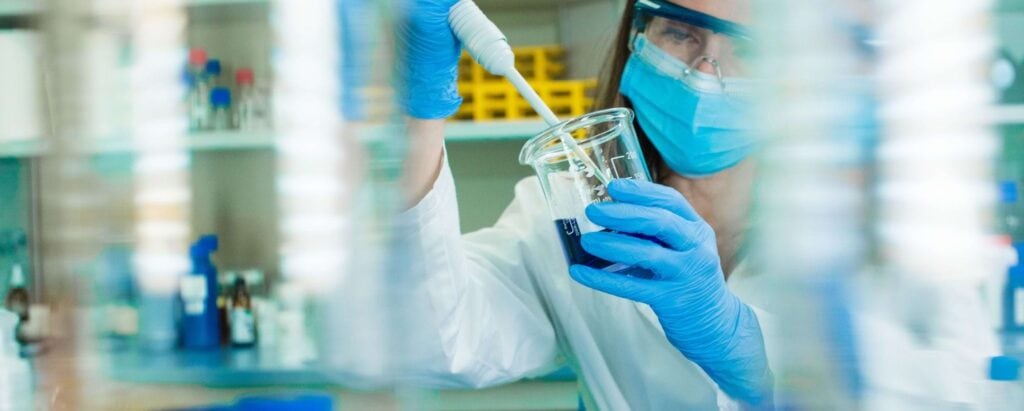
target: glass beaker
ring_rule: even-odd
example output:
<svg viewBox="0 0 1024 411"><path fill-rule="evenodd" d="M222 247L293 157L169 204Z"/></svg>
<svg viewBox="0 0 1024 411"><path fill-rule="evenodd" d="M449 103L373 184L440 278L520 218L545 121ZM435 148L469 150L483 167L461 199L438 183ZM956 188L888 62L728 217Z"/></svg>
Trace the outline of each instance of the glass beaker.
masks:
<svg viewBox="0 0 1024 411"><path fill-rule="evenodd" d="M581 264L613 272L642 277L651 277L649 272L597 258L586 252L580 244L582 234L606 229L591 222L585 215L585 209L589 204L611 200L605 186L592 170L571 150L562 143L561 136L567 134L575 140L584 154L610 179L627 178L645 181L650 181L649 173L633 127L633 112L625 108L613 108L590 113L562 123L550 128L529 140L522 149L519 160L521 164L531 166L535 169L562 244L565 256L569 264Z"/></svg>

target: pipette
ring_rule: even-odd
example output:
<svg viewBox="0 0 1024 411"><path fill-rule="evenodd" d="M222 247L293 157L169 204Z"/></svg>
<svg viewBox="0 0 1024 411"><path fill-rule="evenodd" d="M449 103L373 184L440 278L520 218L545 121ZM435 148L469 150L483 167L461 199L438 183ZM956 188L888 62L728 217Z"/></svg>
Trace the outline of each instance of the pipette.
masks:
<svg viewBox="0 0 1024 411"><path fill-rule="evenodd" d="M489 20L472 0L461 0L449 11L449 22L455 34L473 58L490 73L504 77L510 81L516 89L550 127L561 124L557 117L516 69L514 54L505 36L495 24ZM603 184L607 185L610 180L597 164L583 150L569 134L563 132L559 136L564 147L574 153L579 160L583 162L585 168L592 173Z"/></svg>

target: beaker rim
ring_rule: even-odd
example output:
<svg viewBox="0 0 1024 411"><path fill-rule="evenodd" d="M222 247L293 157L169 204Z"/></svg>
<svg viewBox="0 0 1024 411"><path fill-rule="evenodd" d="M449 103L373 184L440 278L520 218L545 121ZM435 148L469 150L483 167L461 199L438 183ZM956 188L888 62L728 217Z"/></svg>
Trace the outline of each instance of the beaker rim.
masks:
<svg viewBox="0 0 1024 411"><path fill-rule="evenodd" d="M617 107L596 111L562 122L549 128L528 140L524 145L520 153L519 162L523 165L531 165L539 159L552 154L565 153L564 148L559 145L550 145L552 141L560 140L561 135L577 129L595 124L616 121L623 121L627 125L631 125L633 120L633 111L627 108ZM605 132L577 141L577 145L586 146L603 143L609 139L615 137L619 133L612 133L613 128Z"/></svg>

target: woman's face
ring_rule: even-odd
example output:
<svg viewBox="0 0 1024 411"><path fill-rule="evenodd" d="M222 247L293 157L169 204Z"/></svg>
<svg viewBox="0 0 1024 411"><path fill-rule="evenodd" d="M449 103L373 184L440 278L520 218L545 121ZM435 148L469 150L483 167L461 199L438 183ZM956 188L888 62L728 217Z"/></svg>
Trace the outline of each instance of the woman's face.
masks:
<svg viewBox="0 0 1024 411"><path fill-rule="evenodd" d="M714 69L705 61L700 61L699 56L714 56L725 76L744 76L748 68L742 59L750 52L743 42L734 41L726 35L717 34L707 29L663 17L653 17L647 24L645 35L650 42L670 55L687 64L699 63L695 68L708 74L715 74ZM679 5L737 23L746 24L749 19L748 1L734 0L669 0Z"/></svg>
<svg viewBox="0 0 1024 411"><path fill-rule="evenodd" d="M749 214L755 174L755 165L753 160L748 158L736 166L708 177L696 179L684 177L663 166L660 175L664 176L662 183L674 188L681 192L700 214L715 229L719 251L725 273L730 273L735 266L737 252L748 226ZM673 3L724 19L747 25L750 19L749 0L671 0ZM710 67L695 67L706 72Z"/></svg>

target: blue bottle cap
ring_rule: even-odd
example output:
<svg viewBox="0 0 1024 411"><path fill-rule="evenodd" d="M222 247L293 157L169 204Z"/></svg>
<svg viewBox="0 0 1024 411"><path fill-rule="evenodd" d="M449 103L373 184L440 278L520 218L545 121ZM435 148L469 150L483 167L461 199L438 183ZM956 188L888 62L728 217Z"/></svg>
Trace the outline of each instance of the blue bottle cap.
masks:
<svg viewBox="0 0 1024 411"><path fill-rule="evenodd" d="M211 59L206 62L205 69L206 74L216 76L221 74L222 70L221 63L219 59Z"/></svg>
<svg viewBox="0 0 1024 411"><path fill-rule="evenodd" d="M1016 203L1019 199L1019 192L1018 185L1016 181L1008 180L1004 180L999 183L1000 200L1004 203Z"/></svg>
<svg viewBox="0 0 1024 411"><path fill-rule="evenodd" d="M193 73L190 72L187 67L183 69L182 80L186 87L190 89L195 87L196 83L196 79Z"/></svg>
<svg viewBox="0 0 1024 411"><path fill-rule="evenodd" d="M229 89L222 87L217 87L212 90L210 96L210 101L212 106L217 107L229 107L231 104L231 93Z"/></svg>
<svg viewBox="0 0 1024 411"><path fill-rule="evenodd" d="M196 243L200 245L205 249L211 252L213 251L217 251L219 247L219 239L217 235L213 234L207 234L201 236Z"/></svg>
<svg viewBox="0 0 1024 411"><path fill-rule="evenodd" d="M206 254L206 250L199 244L192 244L189 248L190 257L194 260L202 257Z"/></svg>
<svg viewBox="0 0 1024 411"><path fill-rule="evenodd" d="M206 257L211 253L218 250L219 246L219 240L217 235L207 234L199 237L190 247L190 256L194 258L199 258Z"/></svg>
<svg viewBox="0 0 1024 411"><path fill-rule="evenodd" d="M1020 376L1019 374L1021 363L1020 361L1013 357L1007 356L997 356L990 359L990 379L996 381L1014 381L1018 380Z"/></svg>

